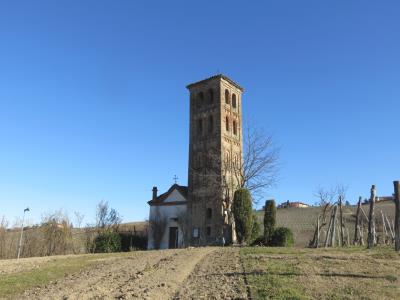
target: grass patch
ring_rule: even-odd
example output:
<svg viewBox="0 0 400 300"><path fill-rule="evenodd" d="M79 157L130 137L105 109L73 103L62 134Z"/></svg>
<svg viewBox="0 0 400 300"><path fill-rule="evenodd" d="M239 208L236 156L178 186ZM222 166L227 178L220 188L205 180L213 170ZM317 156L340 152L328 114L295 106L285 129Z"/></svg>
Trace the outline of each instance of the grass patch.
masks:
<svg viewBox="0 0 400 300"><path fill-rule="evenodd" d="M255 254L265 254L290 255L297 256L302 255L308 253L308 249L304 249L285 247L247 247L241 249L241 253L242 255Z"/></svg>
<svg viewBox="0 0 400 300"><path fill-rule="evenodd" d="M254 299L399 299L400 293L399 279L400 275L400 255L388 247L377 247L371 250L359 247L324 249L305 249L287 248L249 247L241 249L241 255L245 268L249 285Z"/></svg>

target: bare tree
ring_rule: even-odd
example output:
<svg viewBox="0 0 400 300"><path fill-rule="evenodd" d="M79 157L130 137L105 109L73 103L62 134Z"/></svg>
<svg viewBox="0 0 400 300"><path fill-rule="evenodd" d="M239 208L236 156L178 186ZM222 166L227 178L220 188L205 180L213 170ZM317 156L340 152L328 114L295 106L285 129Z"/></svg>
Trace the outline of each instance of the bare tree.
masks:
<svg viewBox="0 0 400 300"><path fill-rule="evenodd" d="M60 210L44 215L42 218L42 223L41 227L43 234L46 249L45 254L46 255L67 254L68 249L72 249L72 231L71 224L67 215Z"/></svg>
<svg viewBox="0 0 400 300"><path fill-rule="evenodd" d="M96 218L96 228L99 233L105 231L118 231L119 226L122 220L122 219L120 215L116 210L112 208L110 209L108 204L109 203L103 200L97 205Z"/></svg>
<svg viewBox="0 0 400 300"><path fill-rule="evenodd" d="M76 222L78 228L81 228L82 222L84 218L84 214L81 213L77 211L74 211L75 218Z"/></svg>
<svg viewBox="0 0 400 300"><path fill-rule="evenodd" d="M107 217L109 209L108 202L107 202L103 200L98 203L96 211L96 227L98 231L105 228L106 226Z"/></svg>
<svg viewBox="0 0 400 300"><path fill-rule="evenodd" d="M318 197L318 202L316 204L324 208L327 204L333 204L333 203L335 199L338 194L337 187L331 187L330 189L326 189L326 188L319 186L314 193L314 195L317 199Z"/></svg>
<svg viewBox="0 0 400 300"><path fill-rule="evenodd" d="M238 184L238 188L247 188L252 193L253 197L261 196L265 190L275 185L278 179L279 171L280 148L274 144L272 136L266 133L262 130L253 126L247 125L245 129L243 143L244 141L244 148L243 159L237 163L233 163L233 168Z"/></svg>

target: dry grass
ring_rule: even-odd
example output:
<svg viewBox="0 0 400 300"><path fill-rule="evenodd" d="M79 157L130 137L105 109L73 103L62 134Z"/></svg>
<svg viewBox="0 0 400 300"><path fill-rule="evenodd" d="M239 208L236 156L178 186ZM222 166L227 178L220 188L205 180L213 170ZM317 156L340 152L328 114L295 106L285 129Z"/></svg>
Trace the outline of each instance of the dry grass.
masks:
<svg viewBox="0 0 400 300"><path fill-rule="evenodd" d="M39 257L48 255L47 250L48 241L46 241L42 227L31 227L24 229L24 235L23 246L21 254L21 257ZM68 244L64 251L59 251L52 254L57 255L66 254L85 254L88 250L86 246L88 235L95 236L96 234L94 229L86 231L85 228L73 228L71 231L71 235L68 240ZM6 230L0 231L0 260L5 259L11 259L16 258L20 233L20 228ZM135 235L143 236L147 236L147 222L133 222L129 223L124 223L120 225L119 232L124 233L135 233Z"/></svg>
<svg viewBox="0 0 400 300"><path fill-rule="evenodd" d="M378 247L372 250L355 247L346 248L320 249L272 248L260 247L258 248L244 248L241 252L245 267L248 281L251 287L252 294L255 299L400 299L400 255L390 248L386 247Z"/></svg>

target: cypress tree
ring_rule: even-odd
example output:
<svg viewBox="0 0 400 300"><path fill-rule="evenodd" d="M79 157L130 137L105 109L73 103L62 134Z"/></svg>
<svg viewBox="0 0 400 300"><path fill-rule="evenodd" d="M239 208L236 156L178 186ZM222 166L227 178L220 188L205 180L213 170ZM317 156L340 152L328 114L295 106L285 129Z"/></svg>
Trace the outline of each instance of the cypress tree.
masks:
<svg viewBox="0 0 400 300"><path fill-rule="evenodd" d="M268 200L265 202L264 223L264 240L266 244L270 244L272 237L274 233L276 222L276 208L275 201L273 200Z"/></svg>
<svg viewBox="0 0 400 300"><path fill-rule="evenodd" d="M235 227L237 236L239 243L247 242L251 238L253 223L252 201L250 193L247 189L240 189L235 192L234 196L233 205L232 209L235 221Z"/></svg>

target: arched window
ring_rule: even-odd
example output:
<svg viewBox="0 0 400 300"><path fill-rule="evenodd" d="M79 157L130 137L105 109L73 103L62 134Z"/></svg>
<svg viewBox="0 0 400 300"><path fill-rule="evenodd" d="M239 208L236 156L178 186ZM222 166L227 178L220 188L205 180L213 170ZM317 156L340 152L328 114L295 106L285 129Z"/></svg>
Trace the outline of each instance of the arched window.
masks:
<svg viewBox="0 0 400 300"><path fill-rule="evenodd" d="M209 98L209 104L213 104L214 100L214 94L212 89L209 89L208 93L209 95L208 94Z"/></svg>
<svg viewBox="0 0 400 300"><path fill-rule="evenodd" d="M237 125L236 121L233 121L233 131L234 135L237 135Z"/></svg>
<svg viewBox="0 0 400 300"><path fill-rule="evenodd" d="M211 219L212 217L212 209L211 208L207 208L206 215L207 219Z"/></svg>
<svg viewBox="0 0 400 300"><path fill-rule="evenodd" d="M225 155L225 163L227 166L230 162L230 157L229 152L226 152Z"/></svg>
<svg viewBox="0 0 400 300"><path fill-rule="evenodd" d="M213 132L214 123L213 121L213 117L214 116L210 115L208 121L208 132L211 133Z"/></svg>
<svg viewBox="0 0 400 300"><path fill-rule="evenodd" d="M198 94L197 101L197 106L200 107L203 105L204 101L204 96L203 92L201 92Z"/></svg>
<svg viewBox="0 0 400 300"><path fill-rule="evenodd" d="M229 92L226 88L225 93L225 102L226 104L230 104L230 97Z"/></svg>
<svg viewBox="0 0 400 300"><path fill-rule="evenodd" d="M203 121L204 120L200 119L199 118L198 123L197 131L199 135L202 135L203 129Z"/></svg>
<svg viewBox="0 0 400 300"><path fill-rule="evenodd" d="M232 96L232 107L235 108L236 108L236 94L233 93Z"/></svg>
<svg viewBox="0 0 400 300"><path fill-rule="evenodd" d="M226 131L229 131L229 119L230 118L226 117Z"/></svg>

